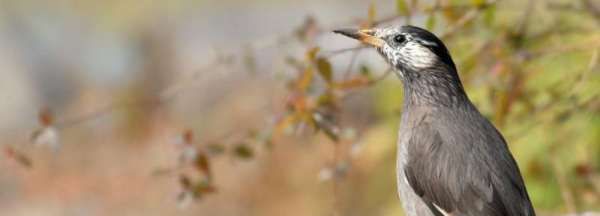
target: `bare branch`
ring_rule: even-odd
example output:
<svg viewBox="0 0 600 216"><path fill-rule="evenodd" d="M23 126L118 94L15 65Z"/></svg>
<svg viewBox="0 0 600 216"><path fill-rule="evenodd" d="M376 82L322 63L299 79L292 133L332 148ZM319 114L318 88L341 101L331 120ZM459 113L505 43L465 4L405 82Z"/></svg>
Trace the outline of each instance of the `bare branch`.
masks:
<svg viewBox="0 0 600 216"><path fill-rule="evenodd" d="M584 3L584 8L593 16L599 25L600 25L600 6L596 4L592 3L592 1L590 0L582 0L583 5Z"/></svg>
<svg viewBox="0 0 600 216"><path fill-rule="evenodd" d="M337 50L328 51L324 51L320 53L321 57L330 58L335 57L335 56L349 52L355 51L368 48L367 46L361 45L357 45L359 46L349 48L345 48Z"/></svg>
<svg viewBox="0 0 600 216"><path fill-rule="evenodd" d="M464 26L477 17L480 13L480 9L472 9L459 19L454 25L447 28L445 32L440 35L440 37L446 39L452 37L459 30Z"/></svg>
<svg viewBox="0 0 600 216"><path fill-rule="evenodd" d="M376 78L369 82L369 85L373 85L383 80L389 76L393 71L393 68L391 67L389 68L380 76Z"/></svg>

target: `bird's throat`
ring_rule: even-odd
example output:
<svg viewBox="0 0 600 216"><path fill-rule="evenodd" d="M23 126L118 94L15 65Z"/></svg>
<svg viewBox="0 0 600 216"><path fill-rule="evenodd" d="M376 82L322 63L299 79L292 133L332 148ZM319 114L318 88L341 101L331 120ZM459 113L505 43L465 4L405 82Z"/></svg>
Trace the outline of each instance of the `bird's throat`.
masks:
<svg viewBox="0 0 600 216"><path fill-rule="evenodd" d="M421 106L421 105L437 107L451 107L458 106L464 103L468 98L465 93L460 80L457 75L450 73L441 73L433 71L403 71L401 77L404 88L404 104L407 106Z"/></svg>

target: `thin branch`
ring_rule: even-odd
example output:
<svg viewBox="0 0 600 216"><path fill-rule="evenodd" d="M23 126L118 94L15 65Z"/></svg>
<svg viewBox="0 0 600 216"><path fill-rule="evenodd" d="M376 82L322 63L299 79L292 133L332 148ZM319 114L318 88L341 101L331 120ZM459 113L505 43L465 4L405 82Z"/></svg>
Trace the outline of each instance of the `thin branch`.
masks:
<svg viewBox="0 0 600 216"><path fill-rule="evenodd" d="M595 19L598 24L600 24L600 6L599 6L596 4L592 3L592 1L590 0L582 0L582 2L584 5L584 9L586 9Z"/></svg>
<svg viewBox="0 0 600 216"><path fill-rule="evenodd" d="M569 186L566 177L564 173L560 168L560 163L561 163L557 157L555 152L552 152L550 158L551 156L551 165L553 169L562 197L568 212L573 213L577 212L577 208L576 207L572 189Z"/></svg>
<svg viewBox="0 0 600 216"><path fill-rule="evenodd" d="M376 78L369 82L369 85L373 85L380 82L381 81L385 79L393 72L393 68L391 67L389 68L380 76Z"/></svg>
<svg viewBox="0 0 600 216"><path fill-rule="evenodd" d="M348 79L351 74L352 69L355 64L357 58L359 53L360 53L361 49L358 49L353 51L351 57L350 62L349 62L347 67L344 73L344 79Z"/></svg>
<svg viewBox="0 0 600 216"><path fill-rule="evenodd" d="M180 83L168 87L159 93L158 98L152 101L137 101L125 103L112 102L92 112L61 121L56 124L57 128L62 129L95 119L112 112L117 109L127 106L145 104L161 104L166 103L176 98L191 81ZM276 45L288 43L295 37L294 33L288 33L282 35L264 38L247 44L247 46L255 50L265 49ZM480 9L474 9L461 18L454 26L450 27L448 31L441 36L443 37L449 37L459 29L473 19L479 14ZM330 58L347 52L351 52L368 48L363 45L358 45L360 46L325 52L323 52L322 57ZM195 71L192 75L193 79L190 79L193 81L197 80L201 73L206 70L222 64L222 63L218 58L217 60L201 67L202 69ZM405 17L398 15L390 15L378 20L374 22L375 25L379 25ZM235 56L236 52L232 51L230 52L225 52L225 56ZM432 8L431 10L442 10L450 6ZM321 31L316 34L320 35L332 32L330 31ZM382 79L390 73L387 71ZM492 1L489 5L494 4L496 1ZM339 27L341 25L336 25L335 28ZM325 28L328 29L335 29L333 28Z"/></svg>
<svg viewBox="0 0 600 216"><path fill-rule="evenodd" d="M441 34L440 37L444 39L447 39L451 37L457 32L468 23L476 18L480 13L480 9L472 9L460 18L454 25L447 28L446 31Z"/></svg>
<svg viewBox="0 0 600 216"><path fill-rule="evenodd" d="M536 0L529 0L527 3L526 7L522 14L516 29L516 34L520 36L524 36L527 32L531 18L532 16L533 18L533 13Z"/></svg>
<svg viewBox="0 0 600 216"><path fill-rule="evenodd" d="M55 126L58 129L63 129L80 124L81 123L89 121L100 117L104 115L112 112L116 109L120 107L118 103L114 102L110 102L110 103L100 108L89 113L83 114L73 118L63 120L56 123Z"/></svg>
<svg viewBox="0 0 600 216"><path fill-rule="evenodd" d="M456 33L463 27L467 24L473 20L478 17L482 10L497 3L497 1L490 1L482 6L477 8L472 9L469 11L464 15L452 26L448 27L444 33L440 34L440 38L446 39L450 38Z"/></svg>
<svg viewBox="0 0 600 216"><path fill-rule="evenodd" d="M151 100L139 100L127 102L121 102L113 101L93 111L88 113L82 114L78 116L66 119L57 122L53 125L58 129L63 129L67 128L95 119L113 112L118 109L130 106L133 106L149 104L153 105L156 104L162 104L167 103L175 98L193 82L198 80L202 72L212 69L217 66L221 64L219 60L217 60L205 66L201 69L196 71L192 74L190 79L186 79L182 82L169 86L164 89L158 94L158 98Z"/></svg>
<svg viewBox="0 0 600 216"><path fill-rule="evenodd" d="M325 58L331 58L336 56L342 54L349 52L360 50L368 48L367 46L361 44L355 47L339 49L338 50L326 51L321 52L321 54L320 55Z"/></svg>
<svg viewBox="0 0 600 216"><path fill-rule="evenodd" d="M566 52L583 51L592 50L600 48L600 38L596 38L598 39L594 40L584 43L565 46L552 47L550 48L532 52L530 53L531 57L536 57L548 55L553 54L562 54Z"/></svg>

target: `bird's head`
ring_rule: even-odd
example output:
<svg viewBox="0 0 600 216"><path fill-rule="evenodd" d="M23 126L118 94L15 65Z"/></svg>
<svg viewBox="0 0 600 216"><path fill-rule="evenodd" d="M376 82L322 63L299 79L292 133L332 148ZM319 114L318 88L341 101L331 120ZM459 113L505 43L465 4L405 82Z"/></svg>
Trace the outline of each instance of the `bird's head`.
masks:
<svg viewBox="0 0 600 216"><path fill-rule="evenodd" d="M368 29L358 30L360 29L341 29L333 32L353 38L376 48L395 69L397 73L404 82L407 89L416 96L418 100L428 100L434 103L463 95L464 91L456 70L455 65L446 47L441 40L432 33L421 28L407 25L407 26Z"/></svg>
<svg viewBox="0 0 600 216"><path fill-rule="evenodd" d="M424 29L413 26L407 25L408 26L367 29L360 30L356 29L342 29L333 31L358 40L374 47L385 57L387 61L399 71L402 77L414 75L419 76L433 68L444 68L447 73L456 74L456 69L448 51L443 42L432 33ZM441 73L443 70L434 70Z"/></svg>

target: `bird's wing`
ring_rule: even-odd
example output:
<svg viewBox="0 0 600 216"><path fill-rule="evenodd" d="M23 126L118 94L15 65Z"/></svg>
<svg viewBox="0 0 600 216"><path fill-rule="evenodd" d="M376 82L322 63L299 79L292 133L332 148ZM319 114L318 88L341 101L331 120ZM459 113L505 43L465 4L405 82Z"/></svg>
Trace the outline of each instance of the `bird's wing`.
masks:
<svg viewBox="0 0 600 216"><path fill-rule="evenodd" d="M525 187L516 164L507 149L505 143L500 143L496 145L487 145L480 142L492 142L493 139L489 139L478 137L472 133L461 134L460 130L455 132L452 139L444 137L447 133L441 133L429 123L423 121L413 130L413 134L408 143L409 158L404 170L408 183L430 208L435 215L477 215L496 216L519 215L534 215ZM492 126L493 130L502 142L504 142L501 136ZM455 144L460 140L472 143ZM496 148L506 148L504 152Z"/></svg>

